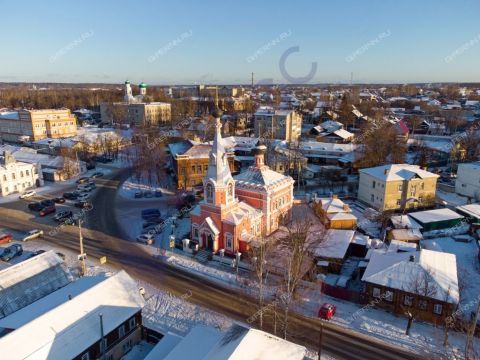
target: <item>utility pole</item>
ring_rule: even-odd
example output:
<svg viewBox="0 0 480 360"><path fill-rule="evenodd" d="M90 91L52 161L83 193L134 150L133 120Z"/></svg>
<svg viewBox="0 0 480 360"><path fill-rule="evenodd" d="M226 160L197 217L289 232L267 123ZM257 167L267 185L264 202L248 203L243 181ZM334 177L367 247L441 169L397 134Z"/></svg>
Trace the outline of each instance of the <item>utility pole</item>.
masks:
<svg viewBox="0 0 480 360"><path fill-rule="evenodd" d="M102 313L99 314L100 322L101 341L100 350L101 348L101 360L105 360L105 355L106 345L104 342L104 330L103 321L103 317Z"/></svg>
<svg viewBox="0 0 480 360"><path fill-rule="evenodd" d="M81 224L81 219L78 220L79 233L80 253L78 257L79 260L81 265L81 270L80 275L83 276L86 274L86 268L85 259L86 255L84 252L83 244L83 240Z"/></svg>
<svg viewBox="0 0 480 360"><path fill-rule="evenodd" d="M321 356L323 332L323 324L321 320L320 321L319 339L318 357L318 360L321 360Z"/></svg>

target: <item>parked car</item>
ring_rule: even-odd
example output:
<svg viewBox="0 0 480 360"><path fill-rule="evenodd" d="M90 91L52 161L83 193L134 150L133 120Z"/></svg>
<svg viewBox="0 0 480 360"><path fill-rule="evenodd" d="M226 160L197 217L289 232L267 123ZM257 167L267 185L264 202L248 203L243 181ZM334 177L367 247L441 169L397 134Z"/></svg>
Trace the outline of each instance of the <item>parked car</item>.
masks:
<svg viewBox="0 0 480 360"><path fill-rule="evenodd" d="M56 203L62 204L66 202L64 201L66 201L64 197L58 197L51 199Z"/></svg>
<svg viewBox="0 0 480 360"><path fill-rule="evenodd" d="M158 224L163 223L164 221L164 219L157 215L153 215L151 216L146 216L148 217L144 218L145 222L153 223Z"/></svg>
<svg viewBox="0 0 480 360"><path fill-rule="evenodd" d="M154 242L154 236L149 234L142 234L138 236L137 235L136 241L148 245L152 245Z"/></svg>
<svg viewBox="0 0 480 360"><path fill-rule="evenodd" d="M154 193L151 191L145 191L143 194L144 198L150 198L154 197Z"/></svg>
<svg viewBox="0 0 480 360"><path fill-rule="evenodd" d="M39 202L28 203L28 209L34 211L40 211L45 207Z"/></svg>
<svg viewBox="0 0 480 360"><path fill-rule="evenodd" d="M142 219L147 220L148 218L155 217L160 217L161 215L159 209L153 208L149 209L145 209L141 211L141 213Z"/></svg>
<svg viewBox="0 0 480 360"><path fill-rule="evenodd" d="M3 250L3 252L0 256L0 260L7 262L14 258L14 257L22 255L23 251L22 245L18 244L13 244Z"/></svg>
<svg viewBox="0 0 480 360"><path fill-rule="evenodd" d="M326 320L330 320L334 315L336 311L336 306L332 304L328 303L323 303L319 310L318 315L318 317L322 318Z"/></svg>
<svg viewBox="0 0 480 360"><path fill-rule="evenodd" d="M76 200L78 196L78 193L76 192L65 192L63 195L64 198L70 200Z"/></svg>
<svg viewBox="0 0 480 360"><path fill-rule="evenodd" d="M77 198L78 201L85 201L89 199L90 198L90 194L87 192L83 193L80 193L78 197Z"/></svg>
<svg viewBox="0 0 480 360"><path fill-rule="evenodd" d="M86 201L78 201L76 202L75 202L74 206L78 208L89 208L91 209L93 207L91 203Z"/></svg>
<svg viewBox="0 0 480 360"><path fill-rule="evenodd" d="M54 217L54 220L59 222L64 220L73 216L73 212L69 210L59 211Z"/></svg>
<svg viewBox="0 0 480 360"><path fill-rule="evenodd" d="M162 197L163 195L162 191L160 190L156 190L155 193L155 197Z"/></svg>
<svg viewBox="0 0 480 360"><path fill-rule="evenodd" d="M29 190L25 192L18 197L21 199L25 199L36 195L36 191L32 190Z"/></svg>
<svg viewBox="0 0 480 360"><path fill-rule="evenodd" d="M137 198L141 198L143 197L143 193L141 192L135 192L134 197L134 198L139 199Z"/></svg>
<svg viewBox="0 0 480 360"><path fill-rule="evenodd" d="M105 175L101 172L96 172L92 174L91 177L92 178L97 178L102 177Z"/></svg>
<svg viewBox="0 0 480 360"><path fill-rule="evenodd" d="M56 255L60 257L64 262L66 258L65 254L64 254L60 252L56 252Z"/></svg>
<svg viewBox="0 0 480 360"><path fill-rule="evenodd" d="M79 178L76 182L77 184L81 184L85 183L89 181L89 177L83 177Z"/></svg>
<svg viewBox="0 0 480 360"><path fill-rule="evenodd" d="M26 241L34 239L40 237L44 234L43 231L44 230L35 229L28 232L27 233L25 237L23 237L22 241Z"/></svg>
<svg viewBox="0 0 480 360"><path fill-rule="evenodd" d="M56 212L56 208L53 204L53 206L48 206L43 209L39 212L39 215L43 217L49 214Z"/></svg>
<svg viewBox="0 0 480 360"><path fill-rule="evenodd" d="M54 206L55 204L54 200L52 199L44 199L46 200L42 200L40 203L43 207L47 207Z"/></svg>
<svg viewBox="0 0 480 360"><path fill-rule="evenodd" d="M0 244L8 243L12 241L13 240L13 236L11 234L7 233L2 233L4 234L0 234Z"/></svg>

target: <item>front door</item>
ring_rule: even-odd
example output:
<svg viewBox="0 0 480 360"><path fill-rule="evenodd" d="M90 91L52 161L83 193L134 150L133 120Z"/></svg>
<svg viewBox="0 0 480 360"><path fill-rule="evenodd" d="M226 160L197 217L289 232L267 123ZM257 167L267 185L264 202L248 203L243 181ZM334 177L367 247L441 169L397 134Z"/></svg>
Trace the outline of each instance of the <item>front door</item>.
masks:
<svg viewBox="0 0 480 360"><path fill-rule="evenodd" d="M214 250L214 243L213 238L211 234L208 234L207 239L207 250L212 251Z"/></svg>

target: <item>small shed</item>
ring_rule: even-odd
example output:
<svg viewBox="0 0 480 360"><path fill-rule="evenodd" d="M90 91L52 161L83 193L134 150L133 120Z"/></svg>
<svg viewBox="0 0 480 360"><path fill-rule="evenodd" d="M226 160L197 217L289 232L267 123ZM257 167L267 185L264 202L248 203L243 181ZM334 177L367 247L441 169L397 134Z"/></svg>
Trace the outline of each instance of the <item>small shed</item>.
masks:
<svg viewBox="0 0 480 360"><path fill-rule="evenodd" d="M480 223L480 203L475 203L477 204L470 204L458 206L456 207L456 211L460 214L464 216L470 221L474 223Z"/></svg>
<svg viewBox="0 0 480 360"><path fill-rule="evenodd" d="M460 225L464 217L461 215L447 208L433 210L421 211L408 214L418 223L423 227L423 232L425 232L450 228Z"/></svg>

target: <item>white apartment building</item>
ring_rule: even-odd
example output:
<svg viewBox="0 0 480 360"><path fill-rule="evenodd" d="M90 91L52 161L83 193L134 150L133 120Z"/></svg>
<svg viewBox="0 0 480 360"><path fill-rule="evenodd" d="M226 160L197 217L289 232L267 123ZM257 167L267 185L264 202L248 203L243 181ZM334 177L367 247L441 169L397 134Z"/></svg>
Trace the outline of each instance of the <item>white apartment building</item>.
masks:
<svg viewBox="0 0 480 360"><path fill-rule="evenodd" d="M480 201L480 161L475 163L464 163L458 165L457 176L455 184L455 190L457 194L465 196Z"/></svg>
<svg viewBox="0 0 480 360"><path fill-rule="evenodd" d="M5 196L16 192L21 193L30 188L41 185L43 182L39 177L38 165L16 161L12 154L6 151L3 156L0 157L0 196Z"/></svg>
<svg viewBox="0 0 480 360"><path fill-rule="evenodd" d="M271 107L265 106L261 106L256 112L254 116L254 122L255 136L264 139L277 139L284 140L288 142L298 140L301 134L302 120L302 116L294 110L275 110Z"/></svg>

